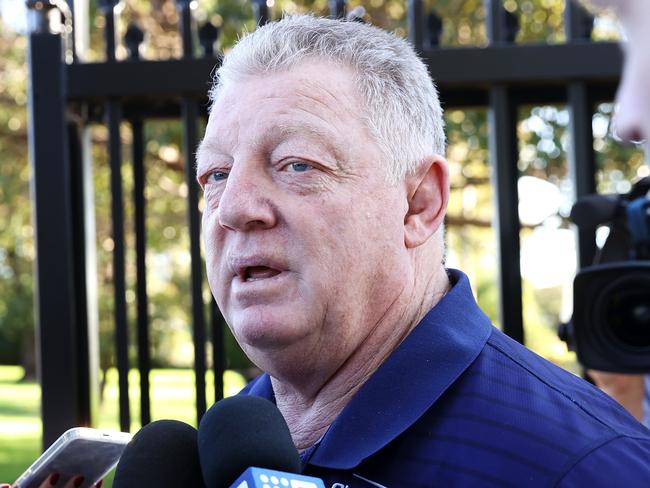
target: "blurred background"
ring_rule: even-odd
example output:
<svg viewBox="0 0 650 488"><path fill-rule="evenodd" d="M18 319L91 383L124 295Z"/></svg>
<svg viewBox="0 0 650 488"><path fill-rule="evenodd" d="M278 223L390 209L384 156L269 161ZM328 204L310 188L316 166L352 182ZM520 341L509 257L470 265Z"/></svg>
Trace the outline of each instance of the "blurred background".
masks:
<svg viewBox="0 0 650 488"><path fill-rule="evenodd" d="M34 325L34 230L32 223L27 138L26 8L20 0L0 0L0 453L0 481L13 481L41 452L40 391L36 376ZM575 199L567 161L569 111L565 105L520 106L517 113L519 207L525 345L558 365L580 374L574 356L556 336L557 324L570 318L572 307L571 284L577 268L575 232L567 217ZM195 424L194 389L191 317L189 235L187 229L187 191L181 145L183 127L180 121L154 120L145 125L147 229L146 259L151 365L151 419L174 418ZM446 117L452 190L447 221L447 263L468 273L480 305L499 328L497 244L493 227L495 216L488 146L487 109L447 110ZM106 126L91 127L97 260L100 370L100 394L95 426L119 430L115 341L110 186ZM613 103L600 103L592 116L598 193L625 193L634 180L649 174L642 151L619 143L610 136ZM170 0L125 0L118 5L117 31L122 33L135 21L146 34L140 53L145 60L180 58L182 50L176 4ZM486 46L485 8L482 0L431 0L427 4L443 18L441 47ZM520 26L515 43L564 43L564 0L505 0L504 7L519 18ZM255 29L251 4L243 0L199 0L191 3L196 20L209 20L220 28L219 49L227 50L242 31ZM406 36L406 6L404 0L351 0L347 8L364 5L367 21ZM135 268L132 200L125 199L126 289L131 364L135 364ZM235 394L255 372L226 329L224 333L225 351L224 394ZM102 61L104 19L95 0L88 1L90 34L86 61ZM274 18L285 12L329 13L327 0L266 0ZM593 41L619 40L619 27L609 18L596 18ZM132 431L139 428L139 394L137 369L129 374ZM121 131L125 162L129 160L130 131ZM124 171L124 194L131 192L133 183L131 173ZM216 398L211 377L207 371L208 399ZM128 57L127 47L117 43L117 59ZM607 237L605 228L596 235L601 242Z"/></svg>

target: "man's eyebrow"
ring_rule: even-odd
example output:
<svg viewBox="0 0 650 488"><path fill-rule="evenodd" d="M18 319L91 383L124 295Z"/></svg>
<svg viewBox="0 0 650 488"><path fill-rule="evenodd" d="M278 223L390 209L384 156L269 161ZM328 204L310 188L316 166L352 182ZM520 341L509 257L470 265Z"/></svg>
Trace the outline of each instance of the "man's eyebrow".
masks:
<svg viewBox="0 0 650 488"><path fill-rule="evenodd" d="M197 173L199 173L203 164L204 166L207 162L206 161L211 153L222 153L220 146L214 141L209 139L203 139L197 148L196 153L196 167Z"/></svg>
<svg viewBox="0 0 650 488"><path fill-rule="evenodd" d="M206 156L206 153L212 152L218 150L217 144L215 142L208 139L203 139L199 144L196 151L196 156L197 160Z"/></svg>
<svg viewBox="0 0 650 488"><path fill-rule="evenodd" d="M329 132L331 131L324 130L313 125L309 123L294 124L291 123L287 124L283 124L279 125L279 133L284 136L291 135L301 134L306 133L327 139L333 135Z"/></svg>
<svg viewBox="0 0 650 488"><path fill-rule="evenodd" d="M301 122L300 124L288 123L276 125L276 130L267 133L259 139L255 140L251 143L255 146L270 148L277 145L284 139L296 136L307 136L311 139L321 144L333 154L337 166L342 169L341 165L344 160L341 150L336 144L336 134L328 129L319 127L308 122ZM224 151L218 141L211 139L203 139L197 148L196 153L196 169L197 175L203 172L213 158L211 155L218 154L224 156Z"/></svg>
<svg viewBox="0 0 650 488"><path fill-rule="evenodd" d="M307 134L317 140L333 153L337 164L340 164L343 159L342 154L336 143L337 136L332 131L316 126L312 124L303 122L299 125L293 124L283 124L278 127L278 135L281 137L286 137L298 135L303 135Z"/></svg>

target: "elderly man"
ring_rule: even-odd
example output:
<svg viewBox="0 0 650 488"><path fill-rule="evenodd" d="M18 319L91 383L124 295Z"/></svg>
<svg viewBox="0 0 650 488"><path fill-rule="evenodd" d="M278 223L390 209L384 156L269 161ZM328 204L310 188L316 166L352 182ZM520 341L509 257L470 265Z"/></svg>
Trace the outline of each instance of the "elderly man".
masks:
<svg viewBox="0 0 650 488"><path fill-rule="evenodd" d="M204 140L198 151L197 177L206 194L203 221L208 277L211 289L238 342L253 362L266 372L243 391L273 400L286 419L307 473L320 477L331 487L502 486L642 486L650 482L650 438L647 431L606 395L542 359L500 333L475 304L466 275L444 267L443 220L449 193L442 114L436 91L424 65L405 41L369 25L301 16L266 25L240 41L225 57L211 95L213 104Z"/></svg>

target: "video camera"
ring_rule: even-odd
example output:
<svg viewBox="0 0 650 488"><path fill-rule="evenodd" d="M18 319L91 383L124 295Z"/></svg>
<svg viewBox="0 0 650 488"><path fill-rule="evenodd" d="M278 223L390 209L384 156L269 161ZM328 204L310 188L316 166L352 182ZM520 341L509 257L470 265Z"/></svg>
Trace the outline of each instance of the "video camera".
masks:
<svg viewBox="0 0 650 488"><path fill-rule="evenodd" d="M574 306L572 321L560 326L558 334L578 356L580 363L587 368L624 373L650 373L650 176L636 182L629 193L622 195L590 195L580 199L573 205L570 218L580 229L593 230L602 225L608 225L610 232L603 246L598 249L593 265L583 268L575 277L573 290Z"/></svg>

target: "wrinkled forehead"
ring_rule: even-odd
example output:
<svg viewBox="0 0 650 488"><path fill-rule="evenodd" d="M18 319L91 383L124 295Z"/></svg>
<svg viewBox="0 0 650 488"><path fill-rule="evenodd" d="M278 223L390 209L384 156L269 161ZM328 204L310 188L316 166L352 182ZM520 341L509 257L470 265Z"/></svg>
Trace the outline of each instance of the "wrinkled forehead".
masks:
<svg viewBox="0 0 650 488"><path fill-rule="evenodd" d="M322 76L313 75L310 80L309 74L322 67L327 73L337 77L350 77L345 84L329 87L335 90L343 86L353 87L357 100L359 96L359 90L361 78L357 69L353 66L347 63L322 56L314 55L306 55L302 57L297 57L291 62L280 63L270 66L260 66L250 67L237 65L224 71L220 71L216 82L209 93L213 106L221 94L248 81L274 77L279 77L300 79L304 83L308 84L307 89L322 88L327 85Z"/></svg>

